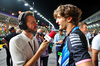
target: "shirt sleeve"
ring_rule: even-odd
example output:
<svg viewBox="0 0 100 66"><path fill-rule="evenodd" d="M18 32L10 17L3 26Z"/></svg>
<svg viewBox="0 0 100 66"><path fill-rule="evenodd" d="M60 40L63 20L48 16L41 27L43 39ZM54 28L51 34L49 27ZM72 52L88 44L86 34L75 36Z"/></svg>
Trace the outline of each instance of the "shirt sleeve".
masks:
<svg viewBox="0 0 100 66"><path fill-rule="evenodd" d="M74 62L75 62L75 65L77 65L84 62L89 61L91 61L91 58L88 52L88 49L86 48L87 46L86 47L87 42L84 38L86 37L80 38L79 34L73 34L75 33L71 34L69 38L70 40L70 46L71 44L70 51L71 55L72 54ZM83 41L84 41L84 42L83 43ZM85 45L85 43L86 43L86 44Z"/></svg>
<svg viewBox="0 0 100 66"><path fill-rule="evenodd" d="M100 50L100 44L99 46L100 41L100 39L99 41L100 37L96 36L95 36L92 41L92 49L99 50Z"/></svg>
<svg viewBox="0 0 100 66"><path fill-rule="evenodd" d="M15 38L14 38L10 40L10 51L12 58L14 66L23 66L24 65L26 61L26 57L25 54L22 49L20 44L19 40L15 40Z"/></svg>

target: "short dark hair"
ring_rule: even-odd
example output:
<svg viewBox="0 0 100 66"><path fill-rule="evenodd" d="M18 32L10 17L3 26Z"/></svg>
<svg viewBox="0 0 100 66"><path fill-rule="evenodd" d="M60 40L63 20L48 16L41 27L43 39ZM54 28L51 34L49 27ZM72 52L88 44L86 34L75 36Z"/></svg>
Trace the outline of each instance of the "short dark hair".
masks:
<svg viewBox="0 0 100 66"><path fill-rule="evenodd" d="M14 27L10 27L12 28L9 28L10 33L13 29L14 31Z"/></svg>
<svg viewBox="0 0 100 66"><path fill-rule="evenodd" d="M33 12L29 11L25 11L27 12L23 12L18 16L18 20L19 22L22 21L26 23L27 21L27 16L32 15L33 17Z"/></svg>

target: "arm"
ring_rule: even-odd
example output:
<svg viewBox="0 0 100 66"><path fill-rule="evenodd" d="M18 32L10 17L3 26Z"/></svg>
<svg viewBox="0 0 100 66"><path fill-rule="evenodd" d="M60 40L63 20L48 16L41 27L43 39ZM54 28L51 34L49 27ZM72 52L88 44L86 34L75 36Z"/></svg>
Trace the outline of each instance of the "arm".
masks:
<svg viewBox="0 0 100 66"><path fill-rule="evenodd" d="M49 44L50 43L45 41L47 40L44 40L40 46L38 50L34 56L23 66L31 66L35 64L43 52L45 50L46 50Z"/></svg>
<svg viewBox="0 0 100 66"><path fill-rule="evenodd" d="M92 49L92 58L93 66L98 66L98 55L99 51L98 50Z"/></svg>
<svg viewBox="0 0 100 66"><path fill-rule="evenodd" d="M3 37L1 41L4 43L8 43L8 41L4 38Z"/></svg>
<svg viewBox="0 0 100 66"><path fill-rule="evenodd" d="M42 44L41 44L39 48L35 54L35 56L34 54L32 58L31 56L29 61L27 58L27 52L26 54L27 50L26 52L25 48L21 48L23 47L22 40L18 38L16 40L16 37L10 40L10 51L14 65L15 66L19 66L17 65L24 66L22 65L27 66L33 66L36 62L44 50L48 47L49 43L48 41L47 43L45 39ZM25 43L24 41L23 43ZM28 45L24 45L26 46ZM27 48L28 47L26 47L26 48ZM32 52L32 54L33 54L33 53ZM28 55L29 55L29 54L28 53Z"/></svg>
<svg viewBox="0 0 100 66"><path fill-rule="evenodd" d="M100 44L99 46L100 40L100 36L98 35L94 37L92 41L92 61L94 66L98 66L98 54L100 51Z"/></svg>
<svg viewBox="0 0 100 66"><path fill-rule="evenodd" d="M4 38L3 37L1 41L6 44L7 49L8 48L8 44L9 42Z"/></svg>
<svg viewBox="0 0 100 66"><path fill-rule="evenodd" d="M90 45L89 51L92 51L92 47Z"/></svg>
<svg viewBox="0 0 100 66"><path fill-rule="evenodd" d="M64 40L59 40L61 41L56 42L56 44L62 43L63 41Z"/></svg>

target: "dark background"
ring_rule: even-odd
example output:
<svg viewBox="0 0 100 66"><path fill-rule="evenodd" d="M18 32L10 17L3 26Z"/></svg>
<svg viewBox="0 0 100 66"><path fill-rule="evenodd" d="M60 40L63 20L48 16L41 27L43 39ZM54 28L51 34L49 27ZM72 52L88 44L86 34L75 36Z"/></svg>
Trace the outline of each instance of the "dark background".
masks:
<svg viewBox="0 0 100 66"><path fill-rule="evenodd" d="M99 0L24 0L27 1L32 7L33 5L32 3L34 2L34 8L46 18L49 20L50 18L50 21L54 24L55 28L59 29L57 28L59 28L58 25L58 23L57 25L53 16L53 13L54 11L59 5L64 4L70 4L68 3L75 5L81 9L83 13L82 12L82 17L81 21L92 15L98 11L100 10L100 5ZM14 16L18 17L19 13L18 15L18 11L25 11L29 10L29 7L25 7L23 2L22 1L14 0L0 0L0 7L5 9L3 10L4 9L0 9L0 11L4 11L3 12L11 14L13 12L17 14ZM35 14L36 19L38 19L42 22L43 22L48 25L48 23L44 20ZM40 23L39 25L41 25Z"/></svg>

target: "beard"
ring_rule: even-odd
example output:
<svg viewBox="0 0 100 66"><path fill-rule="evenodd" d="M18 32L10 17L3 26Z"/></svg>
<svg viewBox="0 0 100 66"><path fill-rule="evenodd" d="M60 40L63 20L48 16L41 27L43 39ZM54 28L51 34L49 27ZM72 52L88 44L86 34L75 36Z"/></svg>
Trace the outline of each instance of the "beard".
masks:
<svg viewBox="0 0 100 66"><path fill-rule="evenodd" d="M36 33L37 30L33 29L29 29L29 28L26 30L30 33Z"/></svg>
<svg viewBox="0 0 100 66"><path fill-rule="evenodd" d="M63 20L61 25L59 27L60 29L65 30L67 29L67 24L66 20L67 19Z"/></svg>
<svg viewBox="0 0 100 66"><path fill-rule="evenodd" d="M64 30L66 30L67 25L63 24L65 25L60 25L59 29Z"/></svg>

